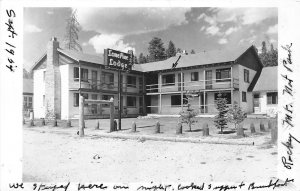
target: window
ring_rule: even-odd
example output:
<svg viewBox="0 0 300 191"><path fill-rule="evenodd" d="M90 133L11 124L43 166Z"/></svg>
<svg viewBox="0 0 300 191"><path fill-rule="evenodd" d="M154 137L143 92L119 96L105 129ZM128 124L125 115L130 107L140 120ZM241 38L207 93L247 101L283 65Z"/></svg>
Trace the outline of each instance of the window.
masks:
<svg viewBox="0 0 300 191"><path fill-rule="evenodd" d="M102 74L102 82L105 84L113 86L114 84L114 73L104 72Z"/></svg>
<svg viewBox="0 0 300 191"><path fill-rule="evenodd" d="M97 100L97 94L92 94L91 97L92 100Z"/></svg>
<svg viewBox="0 0 300 191"><path fill-rule="evenodd" d="M127 96L127 107L136 107L136 97L131 96Z"/></svg>
<svg viewBox="0 0 300 191"><path fill-rule="evenodd" d="M247 96L246 92L242 92L242 102L247 102L247 97L246 94Z"/></svg>
<svg viewBox="0 0 300 191"><path fill-rule="evenodd" d="M171 106L181 106L181 95L172 95L171 98ZM187 102L186 95L183 95L183 103L184 105L188 103Z"/></svg>
<svg viewBox="0 0 300 191"><path fill-rule="evenodd" d="M249 70L245 69L244 70L244 82L250 83L249 82Z"/></svg>
<svg viewBox="0 0 300 191"><path fill-rule="evenodd" d="M215 93L214 96L215 102L217 99L219 94L221 94L221 98L225 98L227 100L227 104L231 104L231 93L227 92L222 92L224 93Z"/></svg>
<svg viewBox="0 0 300 191"><path fill-rule="evenodd" d="M134 76L127 76L127 83L128 87L134 87L135 89L136 85L136 77Z"/></svg>
<svg viewBox="0 0 300 191"><path fill-rule="evenodd" d="M28 97L28 107L30 107L31 109L32 105L32 97Z"/></svg>
<svg viewBox="0 0 300 191"><path fill-rule="evenodd" d="M102 95L102 100L111 100L109 99L114 98L114 95ZM109 104L103 104L103 107L109 107Z"/></svg>
<svg viewBox="0 0 300 191"><path fill-rule="evenodd" d="M88 69L81 68L81 81L83 81L87 82L88 80ZM78 67L74 67L74 71L73 75L74 77L74 81L79 81L79 69Z"/></svg>
<svg viewBox="0 0 300 191"><path fill-rule="evenodd" d="M28 97L24 96L23 105L25 107L27 107L27 98Z"/></svg>
<svg viewBox="0 0 300 191"><path fill-rule="evenodd" d="M175 85L175 74L169 74L167 75L163 75L162 78L162 86L168 86Z"/></svg>
<svg viewBox="0 0 300 191"><path fill-rule="evenodd" d="M79 93L74 93L73 96L73 105L74 107L78 107L79 105Z"/></svg>
<svg viewBox="0 0 300 191"><path fill-rule="evenodd" d="M88 80L88 69L85 69L81 68L81 77L82 81L83 81L87 82Z"/></svg>
<svg viewBox="0 0 300 191"><path fill-rule="evenodd" d="M191 72L191 81L199 81L199 73L197 72Z"/></svg>
<svg viewBox="0 0 300 191"><path fill-rule="evenodd" d="M273 92L271 93L267 93L267 104L277 104L278 102L278 93L277 92Z"/></svg>
<svg viewBox="0 0 300 191"><path fill-rule="evenodd" d="M225 68L227 69L217 69L216 72L216 80L217 78L216 82L226 82L232 80L230 79L231 77L231 73L230 75L231 71L230 73L231 69L229 68Z"/></svg>

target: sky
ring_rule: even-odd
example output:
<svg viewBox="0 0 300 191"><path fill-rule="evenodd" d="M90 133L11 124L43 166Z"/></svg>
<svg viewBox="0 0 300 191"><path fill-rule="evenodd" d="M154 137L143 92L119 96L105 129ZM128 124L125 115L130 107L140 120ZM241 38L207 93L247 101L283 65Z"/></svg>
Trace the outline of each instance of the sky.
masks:
<svg viewBox="0 0 300 191"><path fill-rule="evenodd" d="M214 8L189 8L187 7L165 8L91 8L69 7L71 8L24 8L24 68L29 70L34 63L46 52L47 43L53 36L57 37L62 49L67 18L76 10L77 19L80 24L79 41L84 53L93 54L103 54L104 48L110 48L123 51L133 50L136 55L143 54L148 54L148 47L150 40L154 37L161 38L166 49L170 40L174 42L176 48L180 48L189 52L193 49L197 52L219 49L235 49L246 48L254 44L260 51L262 41L266 41L268 46L272 43L276 48L278 45L278 12L277 8L224 8L220 7Z"/></svg>

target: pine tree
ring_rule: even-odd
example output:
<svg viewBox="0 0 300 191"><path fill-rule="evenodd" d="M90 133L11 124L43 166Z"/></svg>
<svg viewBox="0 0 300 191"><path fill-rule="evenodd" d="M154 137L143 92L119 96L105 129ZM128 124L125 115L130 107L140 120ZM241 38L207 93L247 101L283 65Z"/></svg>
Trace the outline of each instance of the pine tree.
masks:
<svg viewBox="0 0 300 191"><path fill-rule="evenodd" d="M242 111L241 107L238 106L237 102L235 102L233 106L234 107L229 108L229 109L226 115L227 119L227 121L234 124L235 126L236 129L237 127L240 123L244 121L244 120L247 116L245 112Z"/></svg>
<svg viewBox="0 0 300 191"><path fill-rule="evenodd" d="M162 41L163 40L157 37L154 37L149 43L148 52L149 50L149 61L152 62L163 60L165 59L165 50L164 45Z"/></svg>
<svg viewBox="0 0 300 191"><path fill-rule="evenodd" d="M278 63L278 50L274 48L273 44L270 45L270 51L267 50L266 44L263 40L262 45L262 50L260 54L259 53L259 57L264 66L276 66L278 65L277 61Z"/></svg>
<svg viewBox="0 0 300 191"><path fill-rule="evenodd" d="M182 53L182 49L181 48L177 48L176 52L178 53Z"/></svg>
<svg viewBox="0 0 300 191"><path fill-rule="evenodd" d="M190 54L195 54L195 53L194 49L192 49Z"/></svg>
<svg viewBox="0 0 300 191"><path fill-rule="evenodd" d="M142 54L144 53L140 53L139 55L139 59L138 60L139 64L142 64L147 62L146 57Z"/></svg>
<svg viewBox="0 0 300 191"><path fill-rule="evenodd" d="M192 108L191 109L191 104L189 103L193 100L193 96L192 94L188 92L186 95L186 98L184 98L184 102L188 103L187 104L187 109L182 111L181 110L179 114L180 116L180 121L181 123L185 123L188 124L189 128L190 133L192 131L191 127L192 129L192 124L196 123L198 121L194 118L197 116L197 112Z"/></svg>
<svg viewBox="0 0 300 191"><path fill-rule="evenodd" d="M223 129L226 128L227 128L227 124L226 115L228 111L227 101L226 98L222 98L222 94L220 93L219 92L218 97L216 103L216 109L218 110L218 114L215 116L214 121L215 126L219 129L220 129L220 133L223 133Z"/></svg>
<svg viewBox="0 0 300 191"><path fill-rule="evenodd" d="M76 10L72 12L71 16L67 19L67 23L66 28L64 39L64 47L69 50L82 51L82 49L79 43L78 42L78 38L79 40L78 34L80 30L80 25L78 21L77 22L76 14Z"/></svg>
<svg viewBox="0 0 300 191"><path fill-rule="evenodd" d="M166 55L168 59L169 58L172 57L176 55L176 49L174 43L171 41L169 41L168 47L166 51Z"/></svg>

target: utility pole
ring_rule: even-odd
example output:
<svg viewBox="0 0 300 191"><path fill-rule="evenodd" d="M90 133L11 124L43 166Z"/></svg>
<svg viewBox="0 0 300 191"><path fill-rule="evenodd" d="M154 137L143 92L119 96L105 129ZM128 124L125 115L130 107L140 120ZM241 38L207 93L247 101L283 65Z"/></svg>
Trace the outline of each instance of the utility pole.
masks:
<svg viewBox="0 0 300 191"><path fill-rule="evenodd" d="M118 129L121 130L121 114L122 102L121 97L122 87L121 80L122 82L121 77L121 71L122 70L118 69L118 108L119 106L118 115Z"/></svg>

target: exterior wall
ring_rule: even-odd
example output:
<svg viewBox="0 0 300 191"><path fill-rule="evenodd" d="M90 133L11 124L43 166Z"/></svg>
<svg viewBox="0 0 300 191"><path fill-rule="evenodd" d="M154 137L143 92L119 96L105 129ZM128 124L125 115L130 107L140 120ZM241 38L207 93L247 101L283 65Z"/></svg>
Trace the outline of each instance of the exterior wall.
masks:
<svg viewBox="0 0 300 191"><path fill-rule="evenodd" d="M60 68L61 78L61 118L64 119L68 119L70 118L69 113L69 109L68 111L69 105L69 70L69 65L62 65L58 68Z"/></svg>
<svg viewBox="0 0 300 191"><path fill-rule="evenodd" d="M254 93L259 93L260 97L259 98L260 106L260 110L259 114L266 114L270 116L272 116L276 114L278 110L278 104L267 104L267 93L269 93L269 92L263 91L261 92L256 92ZM275 91L270 91L270 92L274 92Z"/></svg>
<svg viewBox="0 0 300 191"><path fill-rule="evenodd" d="M217 69L230 68L230 66L220 66L216 67L210 67L203 69L204 68L196 69L185 70L183 71L184 77L184 91L189 90L195 90L204 89L205 85L204 80L205 80L204 75L205 70L211 70L212 70L212 84L213 82L212 88L219 88L217 89L224 88L229 88L231 84L231 82L220 82L216 83L216 71ZM174 72L170 72L160 73L159 75L175 74L175 85L162 86L162 88L161 92L174 92L179 91L180 86L179 79L178 75L180 75L181 71L178 71ZM194 72L198 72L199 76L198 77L199 81L191 81L191 73ZM162 84L162 78L161 80L159 76L158 84Z"/></svg>
<svg viewBox="0 0 300 191"><path fill-rule="evenodd" d="M253 113L253 97L252 92L247 92L247 90L256 73L256 71L248 68L244 66L240 65L239 68L239 88L240 98L238 103L239 103L241 108L242 108L244 112L249 113ZM249 72L249 83L244 81L244 69L247 69ZM248 102L242 102L242 92L246 92L246 101Z"/></svg>
<svg viewBox="0 0 300 191"><path fill-rule="evenodd" d="M43 104L43 96L45 96L45 90L44 73L45 69L41 69L39 70L34 70L33 73L33 79L34 77L33 86L34 95L33 99L34 117L37 118L44 118L45 116L45 111L46 109L44 105Z"/></svg>

